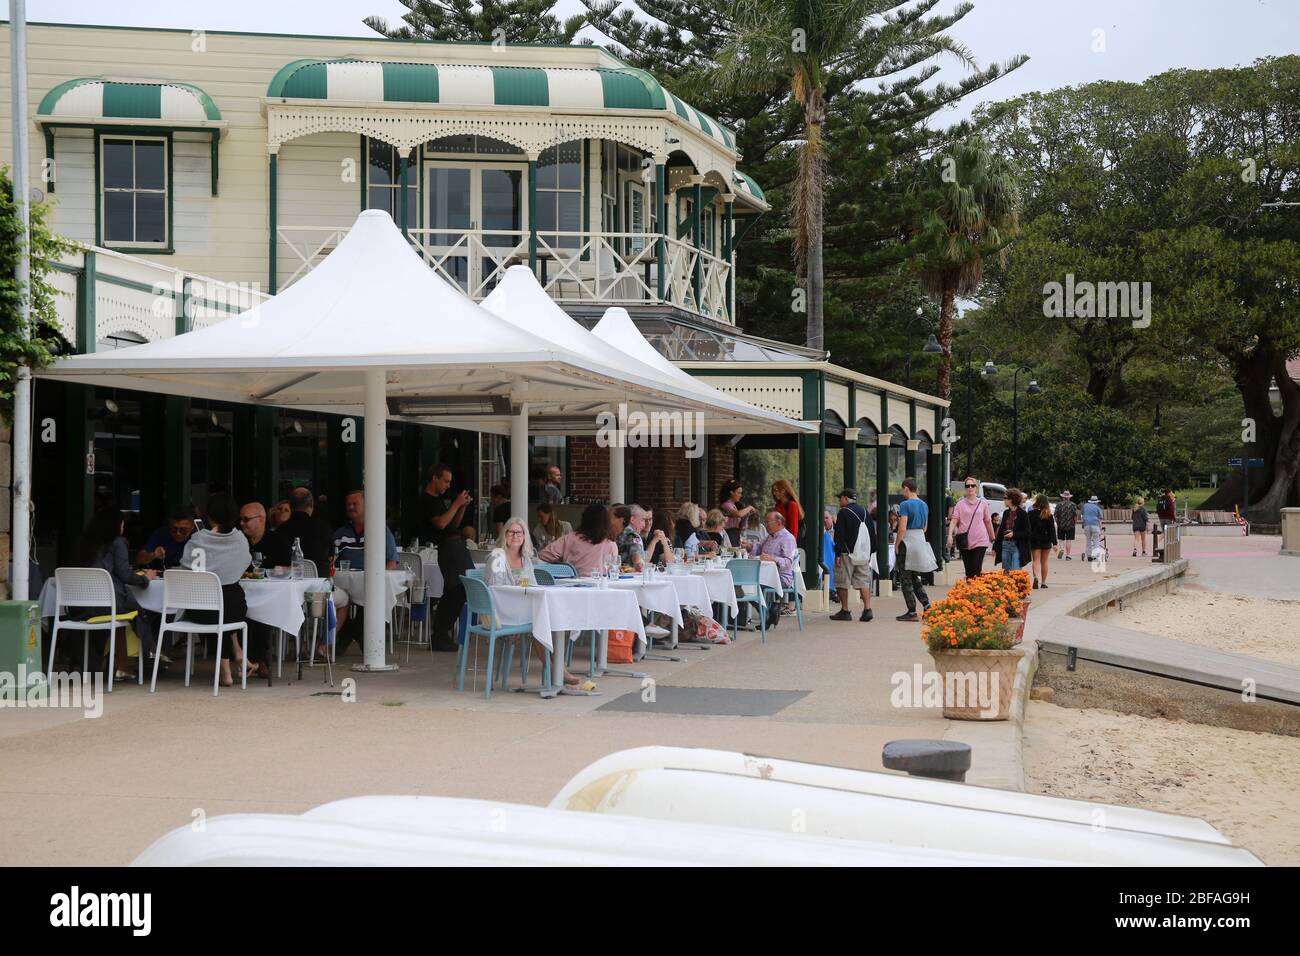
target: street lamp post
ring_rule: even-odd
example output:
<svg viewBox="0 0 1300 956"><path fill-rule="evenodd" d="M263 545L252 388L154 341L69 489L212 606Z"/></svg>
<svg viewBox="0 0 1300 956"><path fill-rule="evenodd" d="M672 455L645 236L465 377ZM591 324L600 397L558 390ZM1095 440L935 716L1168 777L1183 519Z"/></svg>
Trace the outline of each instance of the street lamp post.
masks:
<svg viewBox="0 0 1300 956"><path fill-rule="evenodd" d="M922 350L923 354L939 354L943 351L933 331L933 326L924 317L924 311L922 307L918 307L914 318L909 320L904 327L905 331L910 331L918 321L925 325L930 331ZM910 390L912 386L911 375L911 366L912 354L909 348L905 355L905 386Z"/></svg>
<svg viewBox="0 0 1300 956"><path fill-rule="evenodd" d="M981 371L981 375L990 376L999 374L996 366L993 361L993 353L987 346L978 343L971 346L966 350L964 363L966 370L967 391L966 414L966 475L973 474L973 417L972 413L973 401L973 375L971 363L975 351L982 350L988 357Z"/></svg>
<svg viewBox="0 0 1300 956"><path fill-rule="evenodd" d="M1018 365L1013 375L1013 460L1012 485L1019 488L1018 425L1018 376L1021 371L1032 374L1032 369L1024 365ZM1038 394L1042 391L1035 379L1031 379L1027 387L1027 394Z"/></svg>

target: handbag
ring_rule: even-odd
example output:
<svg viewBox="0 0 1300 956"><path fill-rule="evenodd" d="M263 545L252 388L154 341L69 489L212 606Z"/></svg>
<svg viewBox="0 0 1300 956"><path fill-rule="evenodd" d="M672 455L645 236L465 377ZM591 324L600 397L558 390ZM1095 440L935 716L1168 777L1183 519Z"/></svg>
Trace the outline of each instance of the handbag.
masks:
<svg viewBox="0 0 1300 956"><path fill-rule="evenodd" d="M961 551L969 550L969 532L979 508L978 506L973 512L966 531L954 535L954 542L956 547Z"/></svg>

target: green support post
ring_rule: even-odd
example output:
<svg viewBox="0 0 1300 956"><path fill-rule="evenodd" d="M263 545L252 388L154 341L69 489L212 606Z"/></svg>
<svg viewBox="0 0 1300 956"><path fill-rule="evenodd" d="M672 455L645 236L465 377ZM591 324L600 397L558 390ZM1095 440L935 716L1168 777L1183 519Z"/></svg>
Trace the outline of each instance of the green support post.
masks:
<svg viewBox="0 0 1300 956"><path fill-rule="evenodd" d="M89 522L93 506L94 476L87 473L87 457L93 446L94 431L89 417L94 397L94 388L83 385L66 385L64 389L64 418L55 434L62 447L65 477L63 510L64 546L71 552L71 544ZM83 268L76 281L76 313L75 350L80 354L94 352L96 337L97 256L92 250L83 253ZM62 555L66 559L74 558L72 553Z"/></svg>
<svg viewBox="0 0 1300 956"><path fill-rule="evenodd" d="M884 593L890 594L888 553L889 547L889 455L892 438L890 430L888 395L881 393L881 419L877 442L877 474L876 478L877 508L877 563Z"/></svg>
<svg viewBox="0 0 1300 956"><path fill-rule="evenodd" d="M277 218L278 179L277 174L277 154L273 153L269 155L269 182L268 195L269 229L268 276L268 291L272 295L277 294L277 247L278 243L277 234L278 225Z"/></svg>
<svg viewBox="0 0 1300 956"><path fill-rule="evenodd" d="M538 161L536 157L528 159L528 193L527 200L529 224L529 264L530 270L536 273L537 254L537 183Z"/></svg>
<svg viewBox="0 0 1300 956"><path fill-rule="evenodd" d="M668 234L668 206L666 188L666 164L656 163L656 201L659 211L659 234L656 240L657 278L657 300L662 303L665 299L666 279L667 253L666 238Z"/></svg>
<svg viewBox="0 0 1300 956"><path fill-rule="evenodd" d="M49 170L47 180L50 194L54 194L56 190L57 169L55 162L55 154L54 131L47 126L43 128L46 157Z"/></svg>
<svg viewBox="0 0 1300 956"><path fill-rule="evenodd" d="M399 151L398 155L400 168L399 175L399 193L398 200L400 204L399 217L401 229L404 237L407 237L409 225L408 218L408 168L408 156L402 156Z"/></svg>
<svg viewBox="0 0 1300 956"><path fill-rule="evenodd" d="M702 220L702 185L697 176L692 188L692 215L691 222L692 242L696 253L692 281L694 301L697 309L701 308L702 264L701 258Z"/></svg>
<svg viewBox="0 0 1300 956"><path fill-rule="evenodd" d="M164 444L167 449L164 488L165 506L169 514L174 507L190 503L193 495L191 467L191 448L189 420L190 399L175 396L166 396L164 407Z"/></svg>
<svg viewBox="0 0 1300 956"><path fill-rule="evenodd" d="M257 406L254 415L254 424L256 467L255 466L257 495L258 499L270 505L278 501L279 476L278 472L279 458L279 441L276 431L278 412L276 408L268 406Z"/></svg>
<svg viewBox="0 0 1300 956"><path fill-rule="evenodd" d="M876 485L877 501L876 510L877 530L877 561L883 594L891 593L888 574L889 562L889 506L888 502L889 484L889 470L890 434L886 431L877 436L877 480Z"/></svg>
<svg viewBox="0 0 1300 956"><path fill-rule="evenodd" d="M824 427L820 427L816 434L803 434L798 435L799 495L805 511L805 518L801 526L801 539L799 543L808 558L804 573L806 586L813 590L817 587L819 561L821 553L821 515L824 509ZM803 417L805 421L822 420L822 377L820 373L803 373L802 377Z"/></svg>
<svg viewBox="0 0 1300 956"><path fill-rule="evenodd" d="M857 435L856 388L850 383L848 401L848 416L849 420L846 424L844 439L843 456L844 486L856 488L856 457Z"/></svg>
<svg viewBox="0 0 1300 956"><path fill-rule="evenodd" d="M916 477L916 466L917 462L916 455L917 447L915 446L917 425L916 426L917 415L916 400L912 398L909 402L909 417L908 444L905 453L905 466L906 476ZM918 488L918 493L923 490Z"/></svg>
<svg viewBox="0 0 1300 956"><path fill-rule="evenodd" d="M944 523L944 505L946 497L942 467L944 448L943 443L935 443L931 446L927 472L930 542L940 568L944 567L946 552L946 529Z"/></svg>
<svg viewBox="0 0 1300 956"><path fill-rule="evenodd" d="M728 317L734 324L734 277L735 271L733 238L734 234L734 202L729 199L724 202L725 217L724 222L724 257L728 264L729 268L727 283L727 295L726 308Z"/></svg>
<svg viewBox="0 0 1300 956"><path fill-rule="evenodd" d="M211 178L211 196L215 197L218 196L219 181L219 139L220 135L219 130L213 130L211 134L210 166Z"/></svg>

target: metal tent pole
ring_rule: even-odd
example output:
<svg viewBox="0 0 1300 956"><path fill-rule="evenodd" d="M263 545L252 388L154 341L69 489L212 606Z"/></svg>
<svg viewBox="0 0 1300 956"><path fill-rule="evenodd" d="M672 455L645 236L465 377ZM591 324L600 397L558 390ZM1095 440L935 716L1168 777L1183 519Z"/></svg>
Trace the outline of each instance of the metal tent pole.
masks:
<svg viewBox="0 0 1300 956"><path fill-rule="evenodd" d="M28 115L25 0L10 0L11 86L13 134L13 196L22 239L15 270L19 300L19 333L25 340L30 334L30 241ZM32 386L30 368L24 363L19 363L15 376L12 440L14 453L11 551L13 567L11 583L13 600L25 600L29 597L30 533Z"/></svg>
<svg viewBox="0 0 1300 956"><path fill-rule="evenodd" d="M364 372L364 478L365 502L364 583L365 605L363 663L353 669L364 671L397 671L397 664L387 664L385 654L385 625L387 620L386 515L386 428L388 413L386 399L386 369L369 369Z"/></svg>

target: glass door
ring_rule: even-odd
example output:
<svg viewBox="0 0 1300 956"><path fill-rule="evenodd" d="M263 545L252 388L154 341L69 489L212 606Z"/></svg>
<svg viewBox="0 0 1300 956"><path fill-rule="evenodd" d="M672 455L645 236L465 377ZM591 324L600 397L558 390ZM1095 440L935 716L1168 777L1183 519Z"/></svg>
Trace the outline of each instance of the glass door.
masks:
<svg viewBox="0 0 1300 956"><path fill-rule="evenodd" d="M527 167L517 164L483 164L467 165L450 161L434 161L426 164L426 194L428 198L427 257L466 293L478 299L491 290L501 269L524 240L527 230L523 189Z"/></svg>
<svg viewBox="0 0 1300 956"><path fill-rule="evenodd" d="M472 190L473 170L468 167L445 163L429 163L426 170L426 191L428 205L426 258L448 278L466 291L469 286L469 257L468 234L474 227L472 212Z"/></svg>

